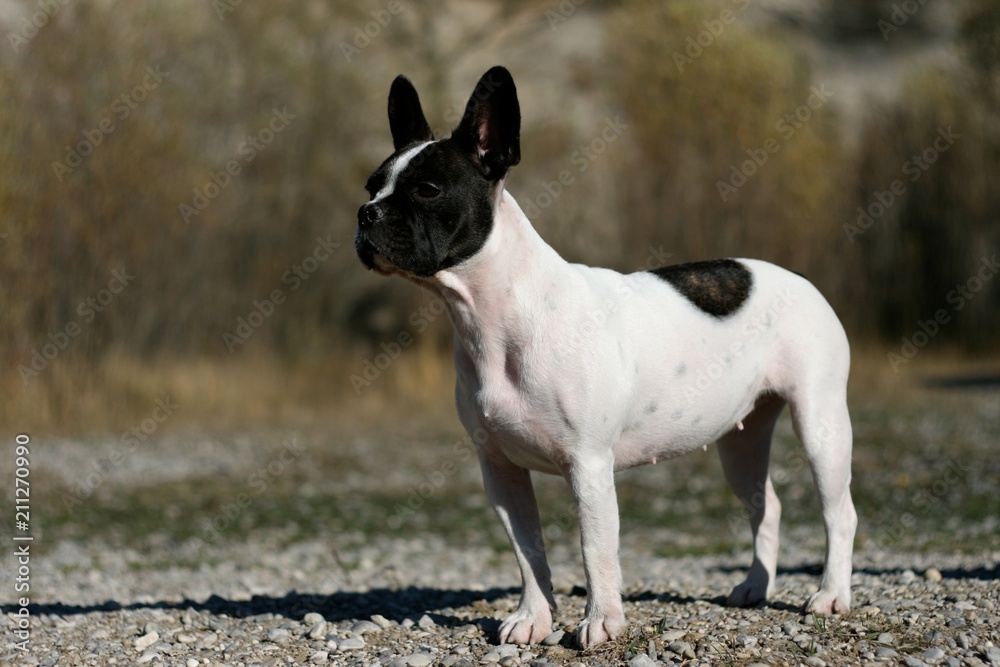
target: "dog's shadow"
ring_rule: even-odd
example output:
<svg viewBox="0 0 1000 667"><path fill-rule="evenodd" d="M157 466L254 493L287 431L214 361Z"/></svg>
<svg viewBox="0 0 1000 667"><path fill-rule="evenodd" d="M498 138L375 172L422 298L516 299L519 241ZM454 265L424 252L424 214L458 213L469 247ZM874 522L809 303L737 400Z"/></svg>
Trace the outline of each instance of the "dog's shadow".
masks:
<svg viewBox="0 0 1000 667"><path fill-rule="evenodd" d="M407 618L416 620L426 614L438 625L452 627L478 623L487 631L492 629L491 619L477 619L461 618L431 610L467 607L481 601L485 603L519 593L519 588L497 588L480 590L409 587L401 589L375 589L365 592L339 592L327 595L292 591L280 597L256 595L246 600L231 600L215 594L203 601L189 600L122 604L114 599L91 605L74 605L62 603L32 603L27 609L34 615L46 614L66 617L93 613L153 609L168 611L183 611L189 609L214 615L245 618L266 614L272 614L301 622L310 612L320 613L329 623L368 618L377 613L390 620L401 622ZM11 603L0 606L3 613L15 613L21 608Z"/></svg>

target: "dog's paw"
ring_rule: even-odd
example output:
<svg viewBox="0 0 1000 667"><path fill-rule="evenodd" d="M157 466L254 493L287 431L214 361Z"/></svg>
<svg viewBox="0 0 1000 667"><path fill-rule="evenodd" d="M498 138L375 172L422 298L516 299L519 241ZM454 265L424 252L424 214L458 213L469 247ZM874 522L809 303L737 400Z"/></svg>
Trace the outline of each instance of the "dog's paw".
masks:
<svg viewBox="0 0 1000 667"><path fill-rule="evenodd" d="M499 644L535 644L543 640L552 633L552 621L551 614L547 611L539 613L533 613L519 609L504 620L499 629Z"/></svg>
<svg viewBox="0 0 1000 667"><path fill-rule="evenodd" d="M627 626L623 612L619 609L617 612L594 617L588 617L583 620L577 630L577 640L580 646L585 649L615 638L624 632Z"/></svg>
<svg viewBox="0 0 1000 667"><path fill-rule="evenodd" d="M750 607L755 606L767 600L769 596L768 586L766 581L752 581L749 579L736 586L729 595L726 602L727 606L738 607Z"/></svg>
<svg viewBox="0 0 1000 667"><path fill-rule="evenodd" d="M812 595L806 605L806 611L818 616L829 616L835 614L845 613L850 610L851 602L850 591L839 593L832 591L821 590Z"/></svg>

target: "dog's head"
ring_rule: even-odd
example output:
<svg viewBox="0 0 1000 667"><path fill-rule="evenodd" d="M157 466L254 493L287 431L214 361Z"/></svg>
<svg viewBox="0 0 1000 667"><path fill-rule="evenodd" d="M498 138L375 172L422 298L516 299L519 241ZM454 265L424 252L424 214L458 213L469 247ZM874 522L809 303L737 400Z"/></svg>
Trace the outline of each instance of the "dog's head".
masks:
<svg viewBox="0 0 1000 667"><path fill-rule="evenodd" d="M369 178L366 187L371 199L359 209L355 245L357 254L366 267L384 274L397 272L422 279L460 263L479 252L492 230L495 203L503 187L504 176L520 159L519 139L520 115L515 86L508 70L498 66L483 74L468 103L461 122L449 138L436 141L423 113L417 92L408 79L399 75L391 86L388 102L389 123L395 150Z"/></svg>

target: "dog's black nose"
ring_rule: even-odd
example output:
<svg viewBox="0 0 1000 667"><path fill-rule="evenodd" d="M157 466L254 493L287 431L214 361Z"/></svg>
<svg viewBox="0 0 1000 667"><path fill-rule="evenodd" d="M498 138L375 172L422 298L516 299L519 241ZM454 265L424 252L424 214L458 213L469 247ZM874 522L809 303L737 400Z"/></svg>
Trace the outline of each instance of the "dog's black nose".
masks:
<svg viewBox="0 0 1000 667"><path fill-rule="evenodd" d="M364 228L376 222L383 217L384 212L380 206L372 202L368 202L359 208L358 217L359 225Z"/></svg>

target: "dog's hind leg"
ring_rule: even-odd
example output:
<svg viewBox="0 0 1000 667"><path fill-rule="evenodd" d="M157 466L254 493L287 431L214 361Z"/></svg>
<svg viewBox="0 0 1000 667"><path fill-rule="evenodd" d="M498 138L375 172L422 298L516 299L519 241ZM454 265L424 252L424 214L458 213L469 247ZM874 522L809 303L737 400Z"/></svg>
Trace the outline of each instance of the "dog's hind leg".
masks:
<svg viewBox="0 0 1000 667"><path fill-rule="evenodd" d="M832 386L828 382L804 395L800 394L790 400L794 428L804 446L821 502L827 541L824 572L820 590L809 599L806 610L821 616L849 611L851 602L851 582L853 543L857 524L857 517L850 493L851 469L852 431L846 400L846 378Z"/></svg>
<svg viewBox="0 0 1000 667"><path fill-rule="evenodd" d="M768 474L770 446L775 423L785 404L784 400L775 395L763 395L758 399L752 412L743 420L742 429L735 428L718 441L719 454L727 481L743 505L753 534L754 557L745 581L736 586L729 595L727 604L734 606L751 606L766 600L773 591L779 544L779 528L781 507Z"/></svg>

